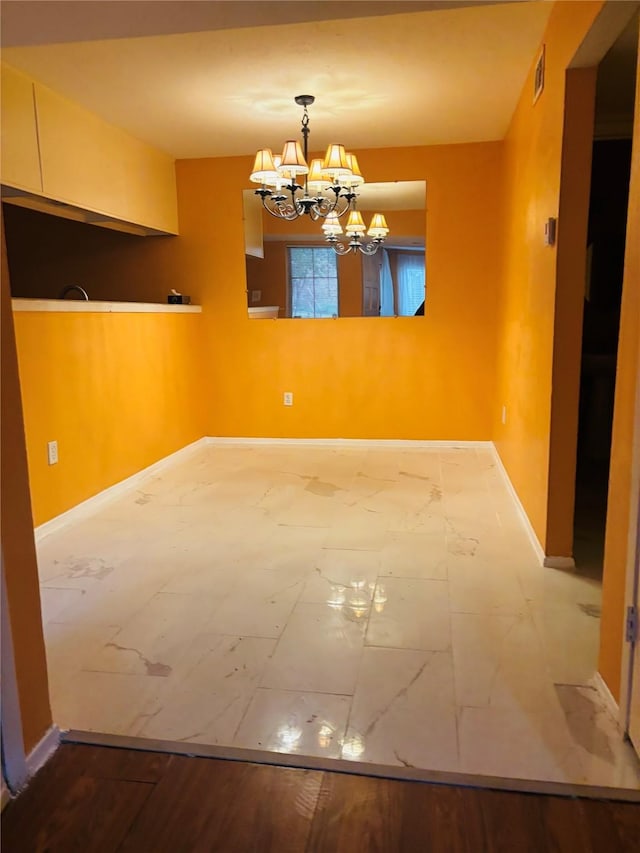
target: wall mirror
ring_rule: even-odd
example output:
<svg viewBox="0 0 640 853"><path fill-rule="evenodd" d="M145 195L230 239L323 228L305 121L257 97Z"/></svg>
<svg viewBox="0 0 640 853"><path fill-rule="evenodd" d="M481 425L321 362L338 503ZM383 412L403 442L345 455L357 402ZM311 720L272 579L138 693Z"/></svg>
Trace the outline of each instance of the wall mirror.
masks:
<svg viewBox="0 0 640 853"><path fill-rule="evenodd" d="M357 206L367 226L374 212L384 213L389 229L387 239L372 256L353 252L339 256L325 240L322 228L323 220L313 221L306 215L290 223L277 219L264 210L253 190L243 191L248 316L253 319L290 318L313 318L322 319L340 317L418 316L424 313L426 276L425 232L426 228L426 181L398 181L366 184L358 188Z"/></svg>

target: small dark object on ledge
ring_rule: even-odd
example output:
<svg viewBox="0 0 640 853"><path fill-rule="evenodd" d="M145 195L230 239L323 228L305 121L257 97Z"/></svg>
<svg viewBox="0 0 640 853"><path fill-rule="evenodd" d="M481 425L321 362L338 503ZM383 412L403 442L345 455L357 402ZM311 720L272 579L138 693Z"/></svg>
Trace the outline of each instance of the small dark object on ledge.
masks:
<svg viewBox="0 0 640 853"><path fill-rule="evenodd" d="M168 294L168 304L190 304L191 301L190 296L182 294Z"/></svg>

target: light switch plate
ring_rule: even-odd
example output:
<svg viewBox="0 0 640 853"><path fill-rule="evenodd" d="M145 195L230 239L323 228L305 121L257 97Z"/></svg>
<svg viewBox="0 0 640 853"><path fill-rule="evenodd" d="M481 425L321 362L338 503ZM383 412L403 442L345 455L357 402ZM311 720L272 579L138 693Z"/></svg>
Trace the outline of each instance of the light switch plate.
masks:
<svg viewBox="0 0 640 853"><path fill-rule="evenodd" d="M56 440L47 442L47 456L49 465L53 465L58 463L58 446Z"/></svg>
<svg viewBox="0 0 640 853"><path fill-rule="evenodd" d="M544 245L549 246L555 245L556 239L556 233L557 219L554 217L549 217L545 223L544 238Z"/></svg>

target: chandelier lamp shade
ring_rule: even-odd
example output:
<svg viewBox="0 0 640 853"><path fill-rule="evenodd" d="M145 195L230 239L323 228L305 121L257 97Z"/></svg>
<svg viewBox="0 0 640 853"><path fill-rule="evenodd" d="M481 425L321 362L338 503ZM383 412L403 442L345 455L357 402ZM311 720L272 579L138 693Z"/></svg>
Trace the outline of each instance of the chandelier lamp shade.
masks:
<svg viewBox="0 0 640 853"><path fill-rule="evenodd" d="M356 248L367 254L373 254L384 240L389 230L382 214L374 214L368 233L355 203L357 190L365 181L355 155L346 151L343 144L330 143L324 158L308 160L309 117L307 108L316 100L311 94L295 96L295 102L304 109L301 125L302 144L296 140L286 140L281 155L275 156L270 148L262 148L256 154L249 180L260 185L256 192L268 213L277 218L292 221L306 215L315 221L324 219L323 230L326 238L338 254L345 254ZM339 243L338 236L343 233L338 219L350 213L345 230L351 241L347 244ZM371 244L363 244L365 232L372 238Z"/></svg>

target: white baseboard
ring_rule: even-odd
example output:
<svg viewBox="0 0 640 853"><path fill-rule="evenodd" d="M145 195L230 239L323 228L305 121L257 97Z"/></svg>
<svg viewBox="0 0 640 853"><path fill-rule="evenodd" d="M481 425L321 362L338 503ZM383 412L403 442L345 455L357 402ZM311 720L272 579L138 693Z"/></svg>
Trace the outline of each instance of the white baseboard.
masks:
<svg viewBox="0 0 640 853"><path fill-rule="evenodd" d="M501 472L506 485L519 510L522 519L524 523L532 545L543 567L559 569L575 569L575 561L573 557L561 556L547 556L541 544L506 470L495 444L491 442L496 463L498 468Z"/></svg>
<svg viewBox="0 0 640 853"><path fill-rule="evenodd" d="M474 448L491 449L493 443L489 441L414 440L390 439L355 439L333 438L271 438L249 437L207 437L206 442L210 445L253 445L257 446L274 445L342 447L428 449L463 449Z"/></svg>
<svg viewBox="0 0 640 853"><path fill-rule="evenodd" d="M591 680L591 686L596 690L619 729L622 733L622 726L620 720L620 710L619 706L608 687L606 683L599 672L597 671Z"/></svg>
<svg viewBox="0 0 640 853"><path fill-rule="evenodd" d="M159 473L200 448L206 445L209 439L201 438L154 463L138 472L91 497L61 514L35 528L34 532L36 542L40 542L45 537L64 528L71 523L86 517L94 512L102 505L120 496L146 479Z"/></svg>
<svg viewBox="0 0 640 853"><path fill-rule="evenodd" d="M55 752L60 744L61 740L61 733L57 725L53 724L27 756L22 758L22 766L18 775L14 774L14 779L8 779L7 786L3 778L2 793L2 808L12 796L16 795L26 787L30 780Z"/></svg>
<svg viewBox="0 0 640 853"><path fill-rule="evenodd" d="M545 556L543 562L544 567L547 567L557 569L575 569L575 561L573 557L557 556Z"/></svg>
<svg viewBox="0 0 640 853"><path fill-rule="evenodd" d="M507 472L495 444L491 442L494 458L498 469L501 473L506 486L517 507L533 548L542 565L546 565L546 557L542 546L533 527Z"/></svg>
<svg viewBox="0 0 640 853"><path fill-rule="evenodd" d="M61 734L59 729L54 723L29 754L26 759L27 770L29 778L33 776L47 761L53 754L59 746L61 739Z"/></svg>

